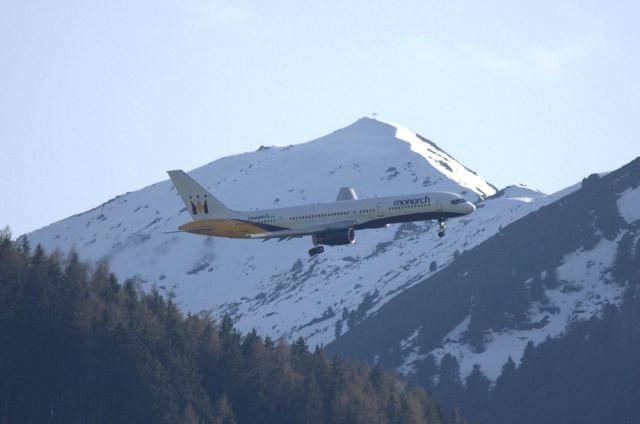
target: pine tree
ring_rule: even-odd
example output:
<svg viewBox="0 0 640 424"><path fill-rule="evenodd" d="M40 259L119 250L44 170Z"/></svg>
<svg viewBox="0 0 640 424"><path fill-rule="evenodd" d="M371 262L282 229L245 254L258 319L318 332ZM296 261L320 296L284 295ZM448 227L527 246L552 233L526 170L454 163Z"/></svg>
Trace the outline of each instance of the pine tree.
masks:
<svg viewBox="0 0 640 424"><path fill-rule="evenodd" d="M27 236L26 235L19 238L19 249L22 254L26 257L29 257L31 251L31 247L30 242Z"/></svg>
<svg viewBox="0 0 640 424"><path fill-rule="evenodd" d="M489 391L491 383L490 381L481 369L479 364L474 364L472 371L467 377L463 397L463 410L467 418L484 423L489 403Z"/></svg>
<svg viewBox="0 0 640 424"><path fill-rule="evenodd" d="M392 393L387 400L386 405L386 422L389 424L395 424L401 422L398 420L399 416L399 406L397 401L394 395Z"/></svg>
<svg viewBox="0 0 640 424"><path fill-rule="evenodd" d="M310 353L308 347L304 338L300 337L294 343L291 347L291 362L293 367L295 371L304 372L309 370L310 358Z"/></svg>
<svg viewBox="0 0 640 424"><path fill-rule="evenodd" d="M503 390L508 390L509 386L513 380L516 373L516 366L511 356L509 356L507 360L503 366L500 374L496 380L495 389L496 391Z"/></svg>
<svg viewBox="0 0 640 424"><path fill-rule="evenodd" d="M376 364L371 369L369 373L369 380L375 390L379 392L382 388L384 375L384 372L380 364Z"/></svg>
<svg viewBox="0 0 640 424"><path fill-rule="evenodd" d="M236 418L230 405L226 394L223 394L216 402L214 409L215 417L214 424L237 424Z"/></svg>
<svg viewBox="0 0 640 424"><path fill-rule="evenodd" d="M338 400L341 396L345 389L347 384L346 379L344 365L337 355L334 355L331 360L327 373L327 380L325 389L324 415L327 419L327 423L331 421L328 417L334 417L337 413L336 409Z"/></svg>
<svg viewBox="0 0 640 424"><path fill-rule="evenodd" d="M517 403L513 398L514 394L514 387L517 383L516 378L516 365L511 356L510 356L503 366L500 374L496 380L491 399L491 412L496 422L503 423L513 422L517 416L516 412L519 407Z"/></svg>
<svg viewBox="0 0 640 424"><path fill-rule="evenodd" d="M428 388L432 388L434 384L434 377L436 376L438 369L434 356L430 354L423 359L419 361L415 364L416 370L414 374L410 375L411 380L420 386Z"/></svg>
<svg viewBox="0 0 640 424"><path fill-rule="evenodd" d="M410 424L415 423L415 418L408 401L406 396L404 394L400 396L400 405L397 417L397 422L403 424Z"/></svg>
<svg viewBox="0 0 640 424"><path fill-rule="evenodd" d="M635 249L635 262L634 260L635 266L634 273L631 280L631 283L637 286L640 285L640 237L639 237L636 244Z"/></svg>
<svg viewBox="0 0 640 424"><path fill-rule="evenodd" d="M450 413L454 408L460 402L463 390L460 378L460 370L457 358L448 353L443 356L440 362L438 373L438 382L434 390L438 395L445 413Z"/></svg>
<svg viewBox="0 0 640 424"><path fill-rule="evenodd" d="M315 376L311 375L305 378L304 387L304 403L303 422L311 424L317 423L319 424L324 422L323 406L322 395Z"/></svg>

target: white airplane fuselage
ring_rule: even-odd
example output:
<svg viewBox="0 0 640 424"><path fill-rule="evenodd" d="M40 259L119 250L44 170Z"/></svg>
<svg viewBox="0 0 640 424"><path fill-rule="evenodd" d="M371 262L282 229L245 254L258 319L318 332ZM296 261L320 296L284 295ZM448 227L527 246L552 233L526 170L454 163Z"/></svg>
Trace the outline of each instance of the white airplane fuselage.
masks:
<svg viewBox="0 0 640 424"><path fill-rule="evenodd" d="M348 200L299 206L249 211L236 211L228 216L195 220L180 227L180 229L198 234L234 238L250 238L251 235L272 232L274 237L278 231L288 230L345 221L351 222L354 229L379 228L394 223L452 218L467 215L475 210L475 206L467 201L451 204L452 201L458 201L461 197L451 193L438 192L357 200ZM212 226L204 230L203 226Z"/></svg>
<svg viewBox="0 0 640 424"><path fill-rule="evenodd" d="M321 245L340 245L353 243L356 230L384 227L394 223L430 220L437 220L440 225L439 235L444 236L444 223L447 219L467 215L475 211L475 206L457 194L445 192L434 192L366 199L357 199L353 189L342 188L336 202L250 211L235 211L228 208L182 171L169 171L170 176L178 192L192 216L193 221L179 227L180 231L202 235L235 238L271 238L286 239L311 235L315 247L310 251L311 255L322 252Z"/></svg>

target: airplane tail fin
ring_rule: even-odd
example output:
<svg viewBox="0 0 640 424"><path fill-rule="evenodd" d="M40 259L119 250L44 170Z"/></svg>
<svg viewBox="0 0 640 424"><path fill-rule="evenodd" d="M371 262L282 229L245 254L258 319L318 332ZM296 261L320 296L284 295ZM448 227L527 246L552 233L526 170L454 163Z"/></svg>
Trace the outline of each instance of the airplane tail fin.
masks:
<svg viewBox="0 0 640 424"><path fill-rule="evenodd" d="M189 212L194 220L198 220L216 217L228 217L235 212L230 210L203 187L182 170L172 170L167 172L177 191Z"/></svg>

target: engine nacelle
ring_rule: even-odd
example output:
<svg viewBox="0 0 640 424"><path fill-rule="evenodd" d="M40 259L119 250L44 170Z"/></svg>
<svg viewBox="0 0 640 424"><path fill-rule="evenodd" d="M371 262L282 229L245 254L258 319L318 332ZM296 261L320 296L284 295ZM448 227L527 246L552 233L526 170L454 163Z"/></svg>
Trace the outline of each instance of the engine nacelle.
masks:
<svg viewBox="0 0 640 424"><path fill-rule="evenodd" d="M352 244L355 240L355 231L352 227L347 229L333 230L313 235L312 238L314 244L331 246Z"/></svg>

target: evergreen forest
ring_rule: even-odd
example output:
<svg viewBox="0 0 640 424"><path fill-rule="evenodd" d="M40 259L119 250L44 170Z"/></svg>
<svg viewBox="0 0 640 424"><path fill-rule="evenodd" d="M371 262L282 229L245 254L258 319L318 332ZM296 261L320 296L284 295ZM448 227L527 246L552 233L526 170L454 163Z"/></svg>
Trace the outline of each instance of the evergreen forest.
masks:
<svg viewBox="0 0 640 424"><path fill-rule="evenodd" d="M234 327L229 316L216 322L210 316L182 314L171 298L164 297L156 290L143 291L136 282L129 280L120 284L104 265L90 267L80 262L76 254L47 253L39 246L32 248L26 240L13 241L9 229L0 232L0 423L394 423L461 423L459 416L445 417L429 393L406 383L380 367L349 363L336 356L329 358L318 348L310 350L302 338L293 344L261 337L253 331L243 335Z"/></svg>

